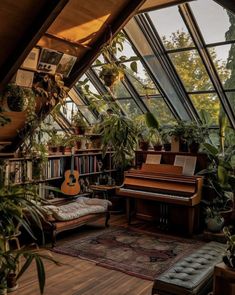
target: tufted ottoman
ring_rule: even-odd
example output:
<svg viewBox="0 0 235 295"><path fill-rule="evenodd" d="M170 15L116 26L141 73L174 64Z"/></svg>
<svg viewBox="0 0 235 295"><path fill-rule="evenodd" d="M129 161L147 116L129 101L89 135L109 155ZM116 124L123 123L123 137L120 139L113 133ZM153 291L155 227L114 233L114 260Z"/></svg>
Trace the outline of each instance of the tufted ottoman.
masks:
<svg viewBox="0 0 235 295"><path fill-rule="evenodd" d="M156 294L163 295L187 295L191 294L200 295L207 295L210 290L211 292L212 286L213 274L214 266L218 263L222 261L222 255L226 248L227 245L216 242L210 242L200 248L190 255L177 262L175 265L158 277L154 282L152 291L152 295Z"/></svg>

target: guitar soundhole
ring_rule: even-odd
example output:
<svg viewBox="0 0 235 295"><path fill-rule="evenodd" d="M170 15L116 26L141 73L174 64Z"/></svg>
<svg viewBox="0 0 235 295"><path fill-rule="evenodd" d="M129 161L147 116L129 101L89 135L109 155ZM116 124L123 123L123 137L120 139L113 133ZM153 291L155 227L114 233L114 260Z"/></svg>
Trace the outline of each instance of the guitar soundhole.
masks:
<svg viewBox="0 0 235 295"><path fill-rule="evenodd" d="M73 174L70 174L69 179L70 179L69 183L66 183L70 186L74 186L74 183L76 183L76 179Z"/></svg>

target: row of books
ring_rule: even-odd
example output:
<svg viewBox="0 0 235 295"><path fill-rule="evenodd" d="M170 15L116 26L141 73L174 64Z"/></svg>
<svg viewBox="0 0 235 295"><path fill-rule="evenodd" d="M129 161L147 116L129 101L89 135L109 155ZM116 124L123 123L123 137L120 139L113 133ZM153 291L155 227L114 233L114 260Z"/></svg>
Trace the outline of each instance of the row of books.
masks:
<svg viewBox="0 0 235 295"><path fill-rule="evenodd" d="M59 159L50 159L42 164L38 161L26 160L22 161L8 161L5 172L5 185L12 183L16 183L16 184L34 180L47 179L59 177L63 177L65 162L64 158Z"/></svg>
<svg viewBox="0 0 235 295"><path fill-rule="evenodd" d="M91 155L87 156L75 157L75 168L80 174L84 174L100 172L107 168L103 166L105 165L104 164L100 156L94 155Z"/></svg>
<svg viewBox="0 0 235 295"><path fill-rule="evenodd" d="M6 166L5 181L5 185L12 183L21 183L36 180L43 180L60 177L63 177L65 171L69 166L65 164L67 160L63 157L50 159L40 164L39 160L20 160L8 161ZM74 159L74 168L81 174L87 174L101 172L109 169L104 165L104 161L102 160L101 155L85 155L80 156L76 156Z"/></svg>

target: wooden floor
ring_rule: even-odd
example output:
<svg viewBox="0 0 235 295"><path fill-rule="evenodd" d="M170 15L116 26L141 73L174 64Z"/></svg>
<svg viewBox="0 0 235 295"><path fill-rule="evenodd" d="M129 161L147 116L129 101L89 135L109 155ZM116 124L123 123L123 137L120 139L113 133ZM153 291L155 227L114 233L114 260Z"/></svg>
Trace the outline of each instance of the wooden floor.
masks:
<svg viewBox="0 0 235 295"><path fill-rule="evenodd" d="M45 295L150 295L153 282L127 275L121 272L112 270L97 266L92 262L69 256L53 253L53 257L66 265L60 266L55 266L54 264L47 262L45 263L46 269L46 282ZM31 267L22 277L19 282L19 287L16 291L11 293L13 295L39 295L38 286L35 267ZM70 240L75 238L78 236L85 236L92 231L97 230L102 226L86 226L75 231L58 236L58 245L65 240ZM110 226L119 225L126 225L126 221L125 217L121 215L113 215L111 219Z"/></svg>

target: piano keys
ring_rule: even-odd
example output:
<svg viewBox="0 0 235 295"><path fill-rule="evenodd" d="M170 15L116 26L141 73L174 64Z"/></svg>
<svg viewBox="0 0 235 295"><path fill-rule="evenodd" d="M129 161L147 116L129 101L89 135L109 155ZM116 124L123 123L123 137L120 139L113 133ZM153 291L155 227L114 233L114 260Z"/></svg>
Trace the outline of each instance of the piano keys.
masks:
<svg viewBox="0 0 235 295"><path fill-rule="evenodd" d="M143 164L141 169L132 169L126 172L123 184L122 186L116 189L116 194L126 198L126 208L128 223L131 223L131 218L134 214L139 218L147 220L153 220L157 221L160 227L165 229L184 230L190 235L195 231L197 231L199 226L199 205L201 200L201 196L203 179L201 176L186 176L182 174L182 167L170 165L158 164Z"/></svg>

